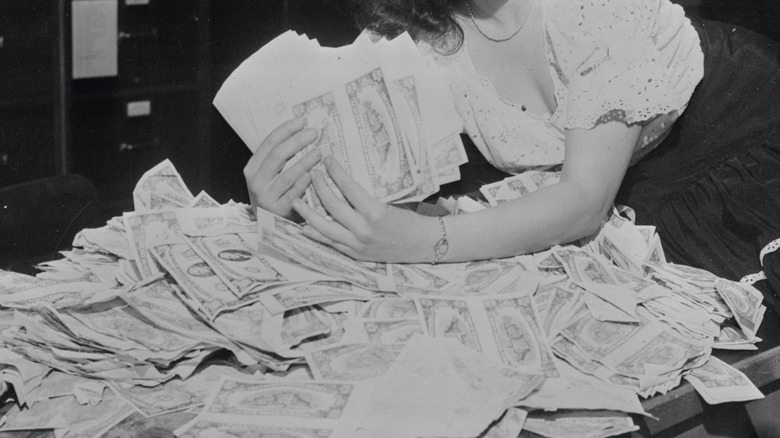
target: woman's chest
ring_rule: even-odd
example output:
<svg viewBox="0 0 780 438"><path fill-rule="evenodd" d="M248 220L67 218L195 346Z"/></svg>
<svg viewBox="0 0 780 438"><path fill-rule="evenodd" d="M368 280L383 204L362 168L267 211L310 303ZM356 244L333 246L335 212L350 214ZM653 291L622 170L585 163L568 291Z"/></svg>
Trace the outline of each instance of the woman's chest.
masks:
<svg viewBox="0 0 780 438"><path fill-rule="evenodd" d="M467 31L465 35L469 56L477 73L491 83L501 99L517 107L525 108L532 113L540 115L554 113L556 106L554 86L551 76L543 34L542 25L539 19L535 22L529 22L515 38L504 42L494 42L477 33Z"/></svg>

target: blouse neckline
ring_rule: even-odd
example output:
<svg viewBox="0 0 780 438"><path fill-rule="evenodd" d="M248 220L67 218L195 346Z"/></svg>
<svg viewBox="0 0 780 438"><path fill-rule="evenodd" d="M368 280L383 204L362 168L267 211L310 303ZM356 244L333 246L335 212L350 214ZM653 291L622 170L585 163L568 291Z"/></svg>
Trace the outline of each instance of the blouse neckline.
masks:
<svg viewBox="0 0 780 438"><path fill-rule="evenodd" d="M562 106L559 97L565 92L565 88L561 82L557 78L557 74L553 63L554 58L551 52L551 48L547 28L547 11L545 7L546 1L539 1L542 15L541 20L543 48L547 62L547 73L553 85L553 98L555 105L555 109L551 112L546 112L539 114L528 109L524 111L521 109L522 105L512 102L501 95L495 85L488 77L481 74L476 68L470 53L467 42L464 37L459 53L459 57L464 57L466 65L484 86L502 103L507 107L518 113L518 115L529 117L546 122L548 122L556 116ZM466 23L466 18L458 15L457 17L461 22L461 27Z"/></svg>

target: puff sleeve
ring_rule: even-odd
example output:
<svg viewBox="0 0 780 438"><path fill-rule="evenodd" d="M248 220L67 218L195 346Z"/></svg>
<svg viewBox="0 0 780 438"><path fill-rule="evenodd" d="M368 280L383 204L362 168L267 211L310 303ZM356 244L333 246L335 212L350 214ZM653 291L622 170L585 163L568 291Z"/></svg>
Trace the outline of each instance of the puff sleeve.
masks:
<svg viewBox="0 0 780 438"><path fill-rule="evenodd" d="M668 0L550 0L548 10L546 34L549 60L555 72L557 108L554 121L563 128L591 128L606 116L622 111L628 124L646 122L660 115L681 113L685 108L696 86L703 76L703 56L698 35L680 6L673 4Z"/></svg>

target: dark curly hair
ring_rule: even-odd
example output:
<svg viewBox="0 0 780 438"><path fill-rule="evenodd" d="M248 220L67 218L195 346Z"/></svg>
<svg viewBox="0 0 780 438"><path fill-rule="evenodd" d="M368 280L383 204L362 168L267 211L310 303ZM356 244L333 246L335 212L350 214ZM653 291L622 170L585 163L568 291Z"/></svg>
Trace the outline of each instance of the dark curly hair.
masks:
<svg viewBox="0 0 780 438"><path fill-rule="evenodd" d="M457 51L463 42L463 30L454 18L453 8L458 0L351 0L353 18L360 29L366 29L391 39L405 31L416 41L425 41L437 50L443 53L451 53Z"/></svg>

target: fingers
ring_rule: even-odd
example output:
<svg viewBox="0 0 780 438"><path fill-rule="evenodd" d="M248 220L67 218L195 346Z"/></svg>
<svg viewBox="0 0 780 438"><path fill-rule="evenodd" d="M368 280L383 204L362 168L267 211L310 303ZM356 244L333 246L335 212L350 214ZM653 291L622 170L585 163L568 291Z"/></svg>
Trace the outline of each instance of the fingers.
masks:
<svg viewBox="0 0 780 438"><path fill-rule="evenodd" d="M316 130L305 129L305 119L297 118L284 122L271 132L263 141L253 154L244 170L245 174L254 174L258 172L272 172L274 175L282 169L287 160L304 147L316 139ZM270 157L274 162L268 163Z"/></svg>
<svg viewBox="0 0 780 438"><path fill-rule="evenodd" d="M303 234L308 237L318 242L329 246L335 249L344 254L356 259L358 258L357 253L351 248L343 244L334 241L326 237L318 231L309 225L305 225L303 228Z"/></svg>
<svg viewBox="0 0 780 438"><path fill-rule="evenodd" d="M348 229L355 229L360 223L359 213L348 203L339 197L328 184L323 174L315 170L311 172L312 176L312 184L317 195L326 211L337 221Z"/></svg>
<svg viewBox="0 0 780 438"><path fill-rule="evenodd" d="M317 132L313 129L305 129L305 119L298 118L284 122L269 134L250 159L244 169L244 174L252 203L282 216L288 216L291 212L291 199L300 198L311 181L308 171L320 160L320 151L314 151L306 155L285 170L285 166L293 156L316 140Z"/></svg>
<svg viewBox="0 0 780 438"><path fill-rule="evenodd" d="M300 199L296 199L292 204L294 209L305 221L311 229L308 233L310 237L314 239L338 249L344 253L344 248L355 246L358 243L350 231L343 225L335 220L329 220L319 214Z"/></svg>
<svg viewBox="0 0 780 438"><path fill-rule="evenodd" d="M370 194L351 177L336 160L327 157L323 160L326 170L348 202L360 213L372 217L377 213L377 208L385 205Z"/></svg>
<svg viewBox="0 0 780 438"><path fill-rule="evenodd" d="M260 165L259 171L269 174L275 175L281 172L289 160L297 153L312 143L317 137L317 132L313 129L304 129L295 133L286 139L272 147L268 152L265 158Z"/></svg>
<svg viewBox="0 0 780 438"><path fill-rule="evenodd" d="M294 199L301 196L289 194L291 189L304 189L311 183L311 177L308 172L321 160L321 153L318 149L308 153L289 168L274 177L268 189L272 197L279 199L287 198L288 204Z"/></svg>
<svg viewBox="0 0 780 438"><path fill-rule="evenodd" d="M302 198L306 190L311 183L312 179L308 172L303 174L300 178L295 181L293 185L286 190L278 199L280 204L285 205L292 205L293 200Z"/></svg>
<svg viewBox="0 0 780 438"><path fill-rule="evenodd" d="M268 149L284 141L305 128L306 122L304 118L294 118L281 124L276 128L266 137L258 148L258 151L265 149Z"/></svg>

